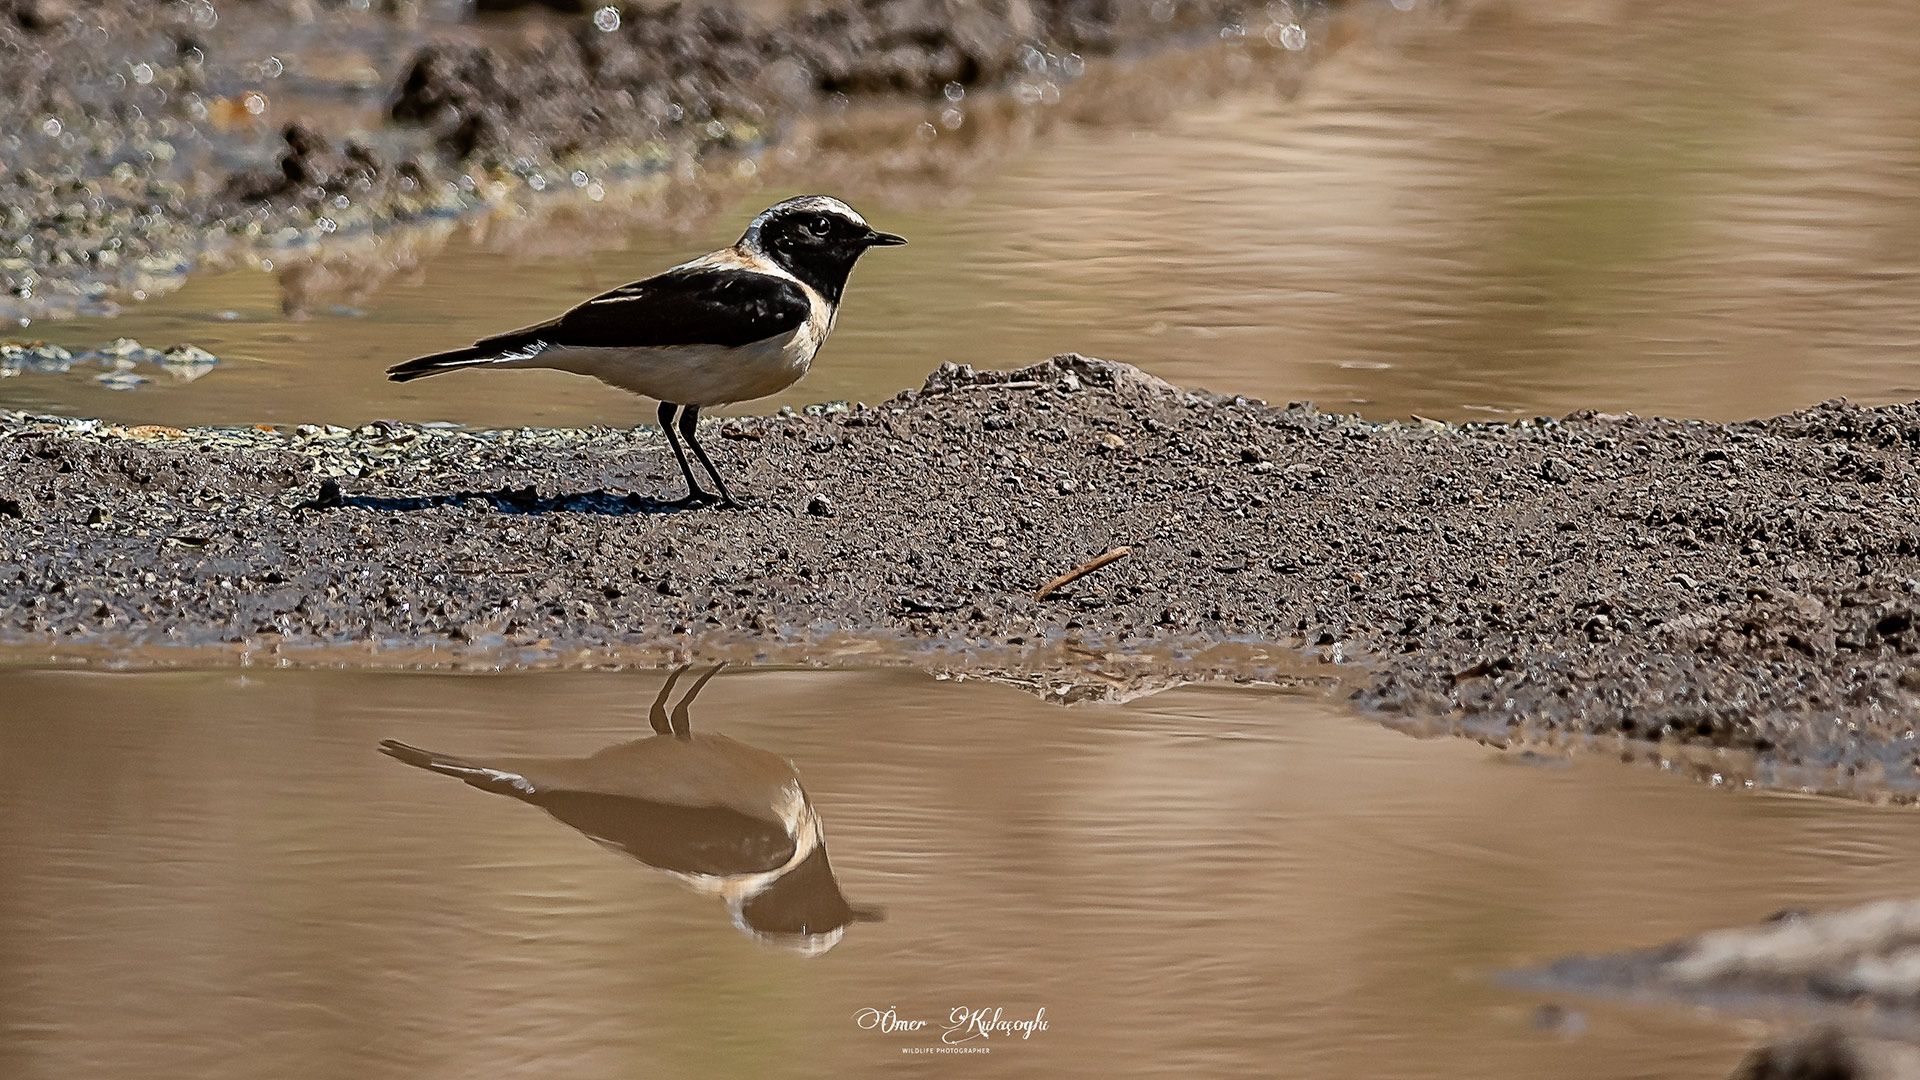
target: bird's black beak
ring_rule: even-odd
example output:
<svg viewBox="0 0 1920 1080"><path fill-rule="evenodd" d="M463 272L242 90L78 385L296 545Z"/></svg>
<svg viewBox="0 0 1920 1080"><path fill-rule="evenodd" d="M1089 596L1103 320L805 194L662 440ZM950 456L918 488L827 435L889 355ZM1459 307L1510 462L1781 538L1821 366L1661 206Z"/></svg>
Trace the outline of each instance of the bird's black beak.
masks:
<svg viewBox="0 0 1920 1080"><path fill-rule="evenodd" d="M867 246L895 246L907 244L906 238L894 234L874 231L870 231L866 239Z"/></svg>

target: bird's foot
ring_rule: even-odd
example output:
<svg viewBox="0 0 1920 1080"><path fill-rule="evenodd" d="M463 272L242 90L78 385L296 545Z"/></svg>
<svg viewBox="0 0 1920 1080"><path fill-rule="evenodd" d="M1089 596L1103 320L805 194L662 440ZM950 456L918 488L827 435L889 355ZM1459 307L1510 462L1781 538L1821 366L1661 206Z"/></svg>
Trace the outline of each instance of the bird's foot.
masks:
<svg viewBox="0 0 1920 1080"><path fill-rule="evenodd" d="M715 508L728 510L741 511L758 509L765 505L762 499L752 496L723 496L718 501Z"/></svg>
<svg viewBox="0 0 1920 1080"><path fill-rule="evenodd" d="M686 495L679 499L666 502L665 505L686 509L692 509L703 508L717 504L724 505L726 501L719 496L699 488L694 488Z"/></svg>

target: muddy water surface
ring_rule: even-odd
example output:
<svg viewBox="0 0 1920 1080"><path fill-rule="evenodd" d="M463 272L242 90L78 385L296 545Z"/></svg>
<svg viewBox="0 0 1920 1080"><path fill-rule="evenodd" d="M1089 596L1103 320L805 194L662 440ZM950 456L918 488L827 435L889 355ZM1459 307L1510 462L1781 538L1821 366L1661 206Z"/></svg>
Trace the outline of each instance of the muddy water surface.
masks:
<svg viewBox="0 0 1920 1080"><path fill-rule="evenodd" d="M983 103L960 101L955 131L931 114L926 153L953 167L917 181L912 149L874 149L868 171L822 156L759 161L761 189L732 178L695 205L670 199L627 219L591 207L534 229L510 220L420 232L333 266L215 274L117 319L48 324L29 331L75 346L129 334L159 346L190 339L235 359L188 386L163 375L132 393L110 391L83 374L0 381L0 404L158 422L448 420L487 425L646 422L651 407L572 376L538 373L390 386L379 375L393 361L549 315L578 299L731 240L753 210L787 191L832 187L914 242L870 257L857 274L839 330L807 381L754 410L835 398L880 400L944 360L1013 367L1069 348L1136 363L1179 383L1398 417L1561 413L1583 407L1718 418L1771 414L1837 395L1878 402L1920 396L1920 10L1900 0L1830 4L1513 0L1384 13L1296 80L1263 77L1296 61L1252 20L1246 44L1200 53L1196 65L1240 69L1243 89L1187 103L1148 123L1129 110L1034 137L992 131Z"/></svg>
<svg viewBox="0 0 1920 1080"><path fill-rule="evenodd" d="M1542 997L1502 987L1494 973L1569 953L1626 950L1795 908L1920 894L1920 843L1905 812L1714 788L1590 757L1564 764L1387 732L1313 696L1187 689L1121 705L1052 707L1011 689L883 671L725 673L689 711L690 733L734 739L706 759L708 814L666 815L654 789L540 808L381 756L382 738L473 757L581 756L647 736L659 672L472 676L269 672L116 674L5 669L0 683L0 1077L868 1076L935 1046L957 1005L1048 1021L1045 1032L972 1041L992 1054L947 1067L1012 1075L1721 1077L1770 1027L1722 1016ZM1869 402L1920 396L1920 26L1904 0L1828 4L1513 0L1396 12L1296 80L1261 76L1290 62L1261 28L1196 62L1243 65L1232 86L1148 119L993 128L929 178L802 153L612 219L593 208L342 240L328 260L206 275L119 318L36 325L22 332L68 344L197 342L226 358L190 383L165 374L116 392L81 369L0 379L0 405L159 423L444 420L475 424L641 423L651 405L556 373L384 383L386 364L523 321L732 239L753 209L788 191L830 186L914 242L861 266L837 333L808 381L755 410L832 398L880 400L947 360L1010 367L1070 348L1137 363L1178 383L1393 416L1479 417L1596 408L1725 418L1773 413L1842 393ZM989 129L981 103L960 102L958 130L932 115L935 147ZM832 842L768 835L772 805ZM865 1031L856 1015L891 1008L922 1031ZM764 755L792 760L811 800L780 802L787 776ZM714 796L712 775L759 778Z"/></svg>
<svg viewBox="0 0 1920 1080"><path fill-rule="evenodd" d="M595 782L633 800L587 826L663 866L693 838L746 835L637 807L648 798L750 811L791 759L832 854L826 871L743 913L563 823L580 805L542 809L383 757L382 738L487 761L580 756L646 737L662 673L475 676L266 671L118 674L12 669L0 674L0 754L9 778L0 792L0 1075L27 1080L78 1078L883 1075L907 1052L938 1046L953 1007L1002 1008L1004 1019L1046 1018L1047 1030L972 1041L988 1058L945 1062L942 1072L1000 1075L1224 1075L1490 1077L1721 1077L1767 1027L1714 1015L1542 996L1502 987L1495 973L1566 953L1636 947L1779 910L1920 892L1920 844L1906 812L1714 788L1603 760L1534 761L1455 740L1422 742L1349 717L1319 698L1274 691L1181 689L1122 705L1053 706L1006 687L886 671L726 671L687 710L691 736L725 742L724 765L679 771L675 797L632 762ZM855 1017L869 1007L932 1022L920 1032L862 1030ZM780 911L812 920L808 935L772 926Z"/></svg>

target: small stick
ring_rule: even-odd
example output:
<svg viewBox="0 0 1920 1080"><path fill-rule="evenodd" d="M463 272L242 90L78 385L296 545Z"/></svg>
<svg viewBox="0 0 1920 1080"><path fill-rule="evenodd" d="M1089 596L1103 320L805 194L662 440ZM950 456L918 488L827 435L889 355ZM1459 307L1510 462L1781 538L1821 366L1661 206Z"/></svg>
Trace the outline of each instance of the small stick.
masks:
<svg viewBox="0 0 1920 1080"><path fill-rule="evenodd" d="M975 390L1014 390L1037 389L1044 385L1041 381L1030 380L1018 380L1001 383L976 383L964 384L947 388L948 392L953 392Z"/></svg>
<svg viewBox="0 0 1920 1080"><path fill-rule="evenodd" d="M1056 591L1072 583L1082 577L1111 563L1130 555L1131 549L1127 546L1120 546L1083 563L1047 582L1038 589L1035 595L1035 600L1043 600Z"/></svg>

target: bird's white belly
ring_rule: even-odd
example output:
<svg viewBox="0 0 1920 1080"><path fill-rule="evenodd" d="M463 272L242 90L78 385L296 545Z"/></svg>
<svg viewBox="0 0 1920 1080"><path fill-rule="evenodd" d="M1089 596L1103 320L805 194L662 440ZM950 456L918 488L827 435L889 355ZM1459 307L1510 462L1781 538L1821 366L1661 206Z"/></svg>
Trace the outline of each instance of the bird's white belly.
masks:
<svg viewBox="0 0 1920 1080"><path fill-rule="evenodd" d="M719 405L755 399L777 393L803 377L826 333L811 319L793 331L737 347L693 345L640 348L550 348L519 362L527 366L546 366L594 377L610 385L652 398L681 405Z"/></svg>

